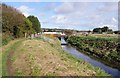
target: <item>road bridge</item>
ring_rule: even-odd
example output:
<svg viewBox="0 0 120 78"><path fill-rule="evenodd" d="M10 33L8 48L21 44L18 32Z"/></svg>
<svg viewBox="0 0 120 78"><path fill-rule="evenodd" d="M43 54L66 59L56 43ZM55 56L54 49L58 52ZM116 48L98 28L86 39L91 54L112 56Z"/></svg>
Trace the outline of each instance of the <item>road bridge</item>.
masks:
<svg viewBox="0 0 120 78"><path fill-rule="evenodd" d="M42 34L46 36L50 36L57 37L60 41L66 37L67 37L69 36L62 32L43 32Z"/></svg>

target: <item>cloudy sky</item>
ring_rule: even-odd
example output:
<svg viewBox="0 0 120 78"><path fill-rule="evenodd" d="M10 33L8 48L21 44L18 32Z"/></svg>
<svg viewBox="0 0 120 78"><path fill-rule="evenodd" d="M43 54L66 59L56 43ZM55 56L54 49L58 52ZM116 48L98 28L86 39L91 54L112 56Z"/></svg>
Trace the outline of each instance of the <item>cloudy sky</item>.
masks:
<svg viewBox="0 0 120 78"><path fill-rule="evenodd" d="M41 22L42 28L66 28L70 29L85 30L91 30L96 27L100 27L107 26L114 30L118 30L118 2L69 2L65 1L55 2L56 1L52 2L39 2L39 0L34 0L34 2L30 2L33 0L28 0L25 2L8 2L6 1L5 3L16 8L22 12L26 17L30 15L34 15L34 16L38 17L39 21Z"/></svg>

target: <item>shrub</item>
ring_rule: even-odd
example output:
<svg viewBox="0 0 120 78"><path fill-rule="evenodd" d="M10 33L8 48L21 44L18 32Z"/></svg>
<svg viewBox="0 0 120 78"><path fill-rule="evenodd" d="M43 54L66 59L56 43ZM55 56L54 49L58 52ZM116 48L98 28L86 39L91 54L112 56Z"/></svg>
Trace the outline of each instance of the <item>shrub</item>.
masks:
<svg viewBox="0 0 120 78"><path fill-rule="evenodd" d="M2 37L2 45L7 45L9 41L10 41L14 38L12 36L5 34L3 34Z"/></svg>

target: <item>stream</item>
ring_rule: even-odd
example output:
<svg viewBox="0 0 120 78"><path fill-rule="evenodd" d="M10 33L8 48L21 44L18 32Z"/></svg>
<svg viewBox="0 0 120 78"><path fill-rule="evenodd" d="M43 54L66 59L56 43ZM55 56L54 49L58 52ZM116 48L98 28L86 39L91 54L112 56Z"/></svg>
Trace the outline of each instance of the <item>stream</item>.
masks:
<svg viewBox="0 0 120 78"><path fill-rule="evenodd" d="M87 55L86 55L81 52L80 52L75 48L69 45L61 45L63 49L64 50L68 53L81 60L87 61L89 63L96 67L98 67L102 69L107 73L112 75L113 76L119 76L120 78L120 70L112 68L113 67L108 66L101 62L92 58ZM61 44L67 44L65 40L63 39L65 38L61 38Z"/></svg>

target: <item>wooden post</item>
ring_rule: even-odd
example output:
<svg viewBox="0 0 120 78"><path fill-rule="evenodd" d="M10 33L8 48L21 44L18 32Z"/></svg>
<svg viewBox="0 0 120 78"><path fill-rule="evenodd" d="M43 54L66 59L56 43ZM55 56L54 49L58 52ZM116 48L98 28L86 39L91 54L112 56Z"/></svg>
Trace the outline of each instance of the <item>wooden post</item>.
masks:
<svg viewBox="0 0 120 78"><path fill-rule="evenodd" d="M27 33L25 33L25 38L27 38Z"/></svg>

